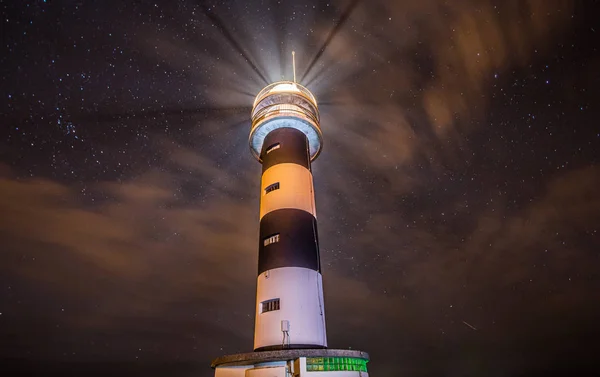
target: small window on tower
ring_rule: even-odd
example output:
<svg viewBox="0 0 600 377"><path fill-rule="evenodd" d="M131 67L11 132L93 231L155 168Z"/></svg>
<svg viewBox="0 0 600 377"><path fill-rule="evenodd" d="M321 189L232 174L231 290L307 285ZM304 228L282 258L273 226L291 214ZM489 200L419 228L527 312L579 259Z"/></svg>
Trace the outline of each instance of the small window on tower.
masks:
<svg viewBox="0 0 600 377"><path fill-rule="evenodd" d="M280 300L281 299L277 298L276 299L266 300L268 301L263 301L261 304L262 308L261 309L261 313L269 312L271 311L280 310Z"/></svg>
<svg viewBox="0 0 600 377"><path fill-rule="evenodd" d="M279 242L280 236L279 234L275 234L265 238L263 242L264 242L264 246L267 246L271 244Z"/></svg>
<svg viewBox="0 0 600 377"><path fill-rule="evenodd" d="M277 190L281 187L280 186L279 182L277 182L275 183L270 185L265 188L265 194L267 194L272 191Z"/></svg>
<svg viewBox="0 0 600 377"><path fill-rule="evenodd" d="M280 148L280 143L276 143L271 145L266 149L266 154L268 154L273 151Z"/></svg>

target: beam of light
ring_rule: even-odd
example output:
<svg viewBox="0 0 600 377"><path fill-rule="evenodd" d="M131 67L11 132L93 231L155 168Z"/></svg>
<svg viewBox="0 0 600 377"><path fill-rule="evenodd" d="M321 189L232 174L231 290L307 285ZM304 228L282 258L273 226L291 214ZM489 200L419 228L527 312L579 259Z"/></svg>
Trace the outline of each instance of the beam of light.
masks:
<svg viewBox="0 0 600 377"><path fill-rule="evenodd" d="M242 106L240 107L200 107L184 109L162 109L142 111L132 111L117 113L109 113L105 112L89 113L80 114L74 117L81 121L88 121L93 120L99 122L107 122L130 119L144 119L164 117L175 116L187 116L213 114L217 115L228 114L234 114L243 113L250 114L252 108Z"/></svg>
<svg viewBox="0 0 600 377"><path fill-rule="evenodd" d="M246 61L250 65L252 69L261 79L266 86L269 82L264 74L260 71L252 58L245 52L243 48L236 40L233 36L228 30L225 25L217 15L213 13L203 4L201 4L202 11L215 25L222 34L232 46Z"/></svg>
<svg viewBox="0 0 600 377"><path fill-rule="evenodd" d="M325 51L332 40L337 34L345 23L349 17L360 1L361 0L353 0L348 6L338 21L334 26L332 30L329 34L321 47L311 61L308 66L300 81L303 82L313 67Z"/></svg>
<svg viewBox="0 0 600 377"><path fill-rule="evenodd" d="M390 60L394 62L403 60L407 50L399 48L399 49L390 51L386 50L381 54L379 61L370 62L370 63L367 67L363 66L350 72L346 71L341 71L331 66L323 66L311 76L310 80L304 83L304 86L311 87L316 82L318 82L323 79L323 76L328 75L327 79L330 84L338 82L353 82L363 77L365 70L365 68L371 71L374 69L378 71L387 65Z"/></svg>
<svg viewBox="0 0 600 377"><path fill-rule="evenodd" d="M286 65L284 57L285 53L288 47L287 44L288 41L285 36L287 31L286 29L287 23L282 23L279 30L273 30L272 34L274 37L277 48L278 54L275 55L279 58L279 71L276 77L277 80L284 78L284 74L286 71ZM284 7L278 6L273 6L273 14L274 18L272 20L273 25L277 24L277 21L286 19L286 15L284 12ZM276 25L273 29L278 29Z"/></svg>
<svg viewBox="0 0 600 377"><path fill-rule="evenodd" d="M325 68L322 68L314 75L313 76L309 81L305 83L305 86L310 86L316 81L320 79L323 74L327 71Z"/></svg>
<svg viewBox="0 0 600 377"><path fill-rule="evenodd" d="M239 89L240 88L238 88L231 89L233 92L241 94L245 96L247 96L251 98L253 101L256 96L256 93L252 93L248 91Z"/></svg>

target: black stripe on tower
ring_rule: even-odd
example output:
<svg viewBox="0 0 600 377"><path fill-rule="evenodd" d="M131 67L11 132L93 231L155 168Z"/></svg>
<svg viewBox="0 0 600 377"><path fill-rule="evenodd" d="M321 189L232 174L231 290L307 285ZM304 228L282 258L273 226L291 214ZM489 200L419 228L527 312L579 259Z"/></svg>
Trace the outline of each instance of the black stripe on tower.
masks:
<svg viewBox="0 0 600 377"><path fill-rule="evenodd" d="M320 260L316 219L312 214L303 210L290 208L285 208L272 211L263 216L260 222L259 257L259 274L270 269L285 267L305 267L320 272ZM307 138L301 131L291 128L280 128L270 132L265 138L261 154L261 159L263 163L263 174L269 167L282 163L293 163L301 165L310 170L310 158Z"/></svg>
<svg viewBox="0 0 600 377"><path fill-rule="evenodd" d="M269 168L277 164L284 163L293 163L301 165L310 170L310 160L308 144L308 139L304 133L294 128L280 128L272 131L265 137L261 153L262 169L263 174Z"/></svg>
<svg viewBox="0 0 600 377"><path fill-rule="evenodd" d="M320 265L316 219L310 213L297 209L284 208L270 212L263 217L260 222L259 273L272 269L283 267L303 267L321 272ZM264 241L278 234L277 242L268 243Z"/></svg>

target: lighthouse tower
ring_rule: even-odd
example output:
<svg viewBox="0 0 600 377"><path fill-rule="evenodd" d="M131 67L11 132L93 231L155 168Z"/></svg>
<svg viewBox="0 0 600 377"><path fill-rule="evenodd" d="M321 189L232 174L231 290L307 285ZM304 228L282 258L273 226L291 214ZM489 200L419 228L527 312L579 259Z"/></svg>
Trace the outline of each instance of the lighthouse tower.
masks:
<svg viewBox="0 0 600 377"><path fill-rule="evenodd" d="M322 141L316 100L308 90L294 82L277 82L266 87L257 96L252 113L252 128L249 139L251 151L262 164L260 203L260 234L254 345L255 351L291 348L323 348L327 346L323 295L311 161L317 157L321 149Z"/></svg>
<svg viewBox="0 0 600 377"><path fill-rule="evenodd" d="M262 165L260 200L260 233L258 243L258 268L254 338L254 352L223 356L212 362L216 377L343 377L368 376L366 365L369 359L369 355L361 351L327 349L327 342L317 221L311 164L321 152L323 144L317 101L309 90L295 82L295 72L293 81L280 81L267 86L256 97L251 114L252 124L249 140L251 152Z"/></svg>

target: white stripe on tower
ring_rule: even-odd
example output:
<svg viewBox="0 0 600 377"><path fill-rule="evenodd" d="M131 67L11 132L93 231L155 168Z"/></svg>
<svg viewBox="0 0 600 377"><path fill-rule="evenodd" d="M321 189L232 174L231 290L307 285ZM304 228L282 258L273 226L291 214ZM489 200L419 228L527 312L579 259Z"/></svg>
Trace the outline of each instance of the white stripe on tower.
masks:
<svg viewBox="0 0 600 377"><path fill-rule="evenodd" d="M303 210L310 213L316 218L315 203L313 189L313 181L311 172L303 166L293 163L282 163L269 167L262 175L262 187L260 205L260 220L266 214L278 209L285 208L294 208ZM274 184L279 185L279 189L266 192L266 188Z"/></svg>

